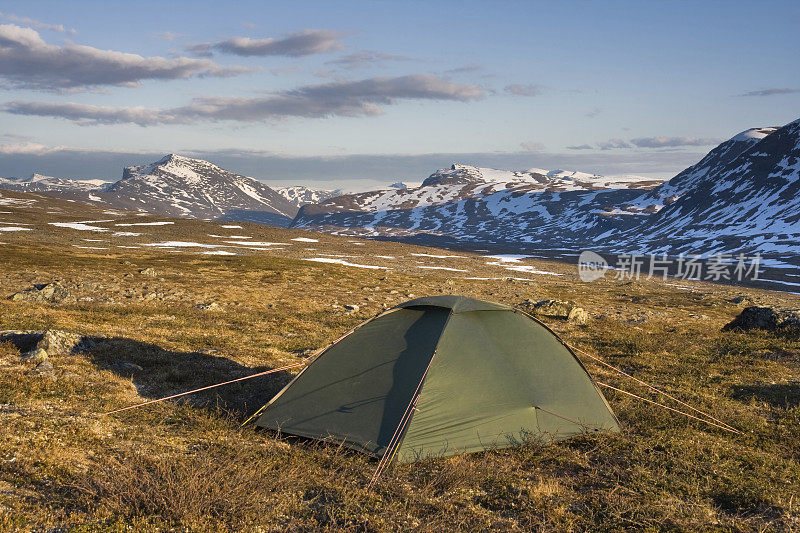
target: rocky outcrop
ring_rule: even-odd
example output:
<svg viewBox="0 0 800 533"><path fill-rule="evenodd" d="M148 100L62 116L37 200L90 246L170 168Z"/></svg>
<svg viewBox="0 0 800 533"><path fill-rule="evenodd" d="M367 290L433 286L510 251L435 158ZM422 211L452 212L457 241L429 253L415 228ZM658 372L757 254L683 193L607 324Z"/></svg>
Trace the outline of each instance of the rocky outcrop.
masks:
<svg viewBox="0 0 800 533"><path fill-rule="evenodd" d="M565 300L550 299L536 302L528 300L520 306L535 314L553 318L564 319L577 324L585 324L588 319L588 313L573 301Z"/></svg>
<svg viewBox="0 0 800 533"><path fill-rule="evenodd" d="M71 298L70 292L62 285L58 281L46 284L36 284L32 287L23 290L16 293L11 296L11 301L23 301L41 303L58 303Z"/></svg>
<svg viewBox="0 0 800 533"><path fill-rule="evenodd" d="M783 330L791 328L800 330L800 310L792 309L782 309L771 307L749 306L744 309L737 317L723 327L723 331L740 331L761 330L772 331Z"/></svg>

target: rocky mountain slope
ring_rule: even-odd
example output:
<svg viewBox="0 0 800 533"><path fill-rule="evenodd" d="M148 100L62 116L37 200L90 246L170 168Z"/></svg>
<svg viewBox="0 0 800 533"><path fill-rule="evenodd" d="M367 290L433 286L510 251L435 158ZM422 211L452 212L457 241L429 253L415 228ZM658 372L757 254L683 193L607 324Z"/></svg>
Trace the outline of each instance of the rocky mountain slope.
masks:
<svg viewBox="0 0 800 533"><path fill-rule="evenodd" d="M123 179L111 185L104 194L97 194L101 199L117 207L140 210L172 216L229 220L245 220L277 225L287 225L297 210L290 202L260 181L231 172L206 161L171 154L149 165L124 168Z"/></svg>
<svg viewBox="0 0 800 533"><path fill-rule="evenodd" d="M42 175L34 173L29 178L0 178L0 188L8 190L15 190L25 192L35 192L39 193L54 192L81 192L102 190L106 188L112 183L104 180L92 179L83 180L60 178Z"/></svg>
<svg viewBox="0 0 800 533"><path fill-rule="evenodd" d="M458 242L503 246L522 250L538 248L589 248L610 252L667 253L672 254L761 253L779 262L800 256L800 119L782 127L755 128L747 130L722 143L697 163L664 184L629 176L607 178L583 173L532 169L520 173L456 165L433 174L418 188L348 195L301 209L292 226L342 233L368 235L436 243Z"/></svg>
<svg viewBox="0 0 800 533"><path fill-rule="evenodd" d="M399 237L444 242L454 240L492 244L513 243L520 245L559 246L576 243L588 233L598 235L632 222L629 217L613 217L615 206L627 203L641 196L642 191L659 185L659 181L636 176L609 177L573 171L533 169L525 171L509 171L454 164L431 175L418 188L392 189L343 196L317 204L302 207L292 226L363 235Z"/></svg>
<svg viewBox="0 0 800 533"><path fill-rule="evenodd" d="M614 237L615 246L627 245L629 249L676 254L758 252L765 255L797 257L800 250L800 143L800 119L780 128L759 128L745 131L717 147L698 163L638 200L663 205L638 228Z"/></svg>
<svg viewBox="0 0 800 533"><path fill-rule="evenodd" d="M156 214L191 218L250 221L279 226L288 226L297 211L297 206L258 180L223 169L207 161L170 154L155 163L124 168L122 180L110 184L101 180L68 180L35 175L27 180L0 180L0 188L4 189L43 193L61 198L85 201L117 208L128 209Z"/></svg>
<svg viewBox="0 0 800 533"><path fill-rule="evenodd" d="M287 200L299 208L303 205L317 203L345 194L341 189L332 190L316 189L300 185L275 188L273 189Z"/></svg>

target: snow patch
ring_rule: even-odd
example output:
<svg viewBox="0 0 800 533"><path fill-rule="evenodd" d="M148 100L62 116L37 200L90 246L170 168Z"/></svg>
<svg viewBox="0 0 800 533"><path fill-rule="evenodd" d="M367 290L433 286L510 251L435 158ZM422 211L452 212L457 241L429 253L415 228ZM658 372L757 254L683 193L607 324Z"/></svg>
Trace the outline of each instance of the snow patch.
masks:
<svg viewBox="0 0 800 533"><path fill-rule="evenodd" d="M329 263L352 267L370 269L389 269L388 267L371 265L367 265L351 263L347 261L341 259L337 259L326 257L318 257L316 258L303 258L303 260L308 261L324 263Z"/></svg>

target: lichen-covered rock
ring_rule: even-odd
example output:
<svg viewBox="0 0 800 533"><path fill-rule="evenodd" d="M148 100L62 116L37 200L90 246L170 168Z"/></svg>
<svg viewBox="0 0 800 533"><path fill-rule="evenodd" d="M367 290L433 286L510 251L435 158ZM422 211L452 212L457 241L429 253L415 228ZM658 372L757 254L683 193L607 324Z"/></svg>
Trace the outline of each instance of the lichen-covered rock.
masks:
<svg viewBox="0 0 800 533"><path fill-rule="evenodd" d="M12 295L11 300L16 301L23 301L45 303L58 303L65 300L70 297L70 292L62 285L58 281L46 284L37 284L27 289L18 292Z"/></svg>
<svg viewBox="0 0 800 533"><path fill-rule="evenodd" d="M23 353L20 357L23 361L27 362L40 363L48 359L48 354L46 350L37 347L27 352Z"/></svg>
<svg viewBox="0 0 800 533"><path fill-rule="evenodd" d="M743 309L739 315L723 327L723 331L736 330L742 331L755 330L754 329L772 331L781 330L789 328L796 328L800 329L800 310L782 309L771 307L750 306Z"/></svg>
<svg viewBox="0 0 800 533"><path fill-rule="evenodd" d="M549 317L565 319L573 323L580 324L584 324L588 319L588 313L582 308L572 301L564 300L551 299L534 302L528 300L521 305L536 314Z"/></svg>
<svg viewBox="0 0 800 533"><path fill-rule="evenodd" d="M46 350L49 355L68 355L78 350L83 343L83 335L57 330L46 330L42 338L38 343L36 347Z"/></svg>
<svg viewBox="0 0 800 533"><path fill-rule="evenodd" d="M207 311L217 311L222 309L222 306L216 302L210 302L208 303L202 303L195 306L196 309Z"/></svg>
<svg viewBox="0 0 800 533"><path fill-rule="evenodd" d="M56 377L54 366L52 364L49 360L44 360L39 363L35 368L24 373L30 375L36 375L52 379Z"/></svg>

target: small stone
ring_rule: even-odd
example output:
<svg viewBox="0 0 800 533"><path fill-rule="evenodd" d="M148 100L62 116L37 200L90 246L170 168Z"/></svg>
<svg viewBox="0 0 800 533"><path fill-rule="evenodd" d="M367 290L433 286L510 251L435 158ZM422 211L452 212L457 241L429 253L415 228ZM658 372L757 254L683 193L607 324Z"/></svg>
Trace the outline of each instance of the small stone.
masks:
<svg viewBox="0 0 800 533"><path fill-rule="evenodd" d="M208 303L203 303L195 305L196 309L207 311L214 311L221 310L222 306L215 302L210 302Z"/></svg>
<svg viewBox="0 0 800 533"><path fill-rule="evenodd" d="M27 362L40 363L48 359L48 354L45 349L39 348L35 348L25 353L20 356L23 361Z"/></svg>
<svg viewBox="0 0 800 533"><path fill-rule="evenodd" d="M355 312L359 311L360 307L358 305L352 304L347 304L343 306L346 311L351 312Z"/></svg>
<svg viewBox="0 0 800 533"><path fill-rule="evenodd" d="M25 373L27 375L38 375L42 377L50 378L54 378L56 377L53 365L50 361L46 360L39 363L34 369L30 370Z"/></svg>
<svg viewBox="0 0 800 533"><path fill-rule="evenodd" d="M154 269L150 267L148 267L143 269L139 270L139 273L145 276L156 277L159 273Z"/></svg>
<svg viewBox="0 0 800 533"><path fill-rule="evenodd" d="M116 371L122 373L130 373L142 371L144 369L139 365L129 361L117 361L110 365L111 368Z"/></svg>

